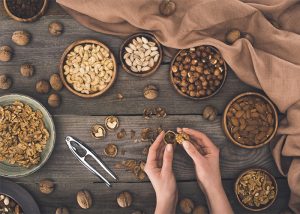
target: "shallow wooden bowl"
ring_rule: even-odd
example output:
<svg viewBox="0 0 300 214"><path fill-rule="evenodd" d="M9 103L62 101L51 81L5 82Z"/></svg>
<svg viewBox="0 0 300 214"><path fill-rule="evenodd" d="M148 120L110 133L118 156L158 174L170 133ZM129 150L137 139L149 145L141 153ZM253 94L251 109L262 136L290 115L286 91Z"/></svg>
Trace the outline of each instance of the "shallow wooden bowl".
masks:
<svg viewBox="0 0 300 214"><path fill-rule="evenodd" d="M177 92L181 95L190 99L197 100L204 100L212 97L215 95L220 91L224 84L227 77L227 73L228 73L227 69L227 65L225 61L224 66L224 76L222 80L222 82L217 90L210 95L202 97L192 97L182 92L177 86L174 81L174 79L172 71L172 67L175 62L175 61L177 57L184 49L183 49L181 50L180 50L176 53L171 62L169 70L170 74L170 79L172 84ZM209 46L217 52L222 56L222 55L219 50L212 46ZM203 45L206 46L208 45Z"/></svg>
<svg viewBox="0 0 300 214"><path fill-rule="evenodd" d="M90 39L87 39L83 40L79 40L74 42L67 47L61 57L60 62L59 68L60 72L60 76L65 87L71 92L76 95L80 97L87 98L91 98L99 96L105 93L112 86L116 79L117 73L117 66L115 58L111 50L103 43L99 41ZM84 45L87 44L94 44L99 45L108 51L109 51L111 57L113 61L114 67L112 79L109 83L106 88L101 91L95 92L96 93L84 94L79 92L74 89L73 86L66 81L66 77L64 74L64 69L65 61L67 54L71 51L78 45Z"/></svg>
<svg viewBox="0 0 300 214"><path fill-rule="evenodd" d="M48 0L42 0L44 1L43 5L41 9L37 14L32 17L28 18L22 18L17 16L13 14L9 7L7 2L12 0L3 0L4 7L7 14L12 18L17 21L22 22L33 22L37 20L37 19L45 14L48 4Z"/></svg>
<svg viewBox="0 0 300 214"><path fill-rule="evenodd" d="M238 201L241 205L243 207L248 210L257 212L260 211L264 210L268 208L273 204L277 197L278 191L278 186L276 180L273 175L270 174L270 173L263 169L257 168L252 168L254 169L249 169L240 174L238 178L236 179L235 186L235 194ZM250 172L251 171L261 171L269 176L269 177L272 181L272 182L275 187L275 195L274 199L273 199L266 205L261 207L255 208L247 206L241 201L240 197L239 197L237 192L238 184L240 180L246 173Z"/></svg>
<svg viewBox="0 0 300 214"><path fill-rule="evenodd" d="M261 147L270 142L275 135L277 131L278 127L278 116L277 111L273 103L265 96L259 93L253 92L248 92L240 94L231 100L227 105L224 111L222 121L222 126L224 131L226 135L230 140L233 143L241 147L250 149L257 148ZM227 118L226 116L229 109L234 102L240 98L247 96L256 96L261 98L268 103L271 107L273 111L274 120L275 120L274 130L271 136L264 142L260 144L254 145L245 145L238 142L232 137L228 129L227 124Z"/></svg>
<svg viewBox="0 0 300 214"><path fill-rule="evenodd" d="M161 63L163 57L163 53L162 48L159 42L155 37L155 36L149 33L143 32L141 33L137 33L133 34L126 38L126 39L122 44L120 48L119 55L122 67L128 73L135 76L141 77L145 77L150 75L154 73L159 67ZM159 51L160 56L158 60L154 66L149 71L141 72L133 72L130 68L125 62L125 61L123 57L125 53L125 48L134 38L138 37L142 37L142 36L146 38L150 41L151 41L155 42L158 48L158 53Z"/></svg>

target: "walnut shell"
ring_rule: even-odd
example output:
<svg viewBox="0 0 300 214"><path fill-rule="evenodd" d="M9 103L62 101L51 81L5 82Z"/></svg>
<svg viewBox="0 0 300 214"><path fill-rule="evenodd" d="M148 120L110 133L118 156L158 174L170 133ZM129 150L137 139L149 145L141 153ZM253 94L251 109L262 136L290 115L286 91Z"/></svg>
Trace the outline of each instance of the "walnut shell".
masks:
<svg viewBox="0 0 300 214"><path fill-rule="evenodd" d="M62 81L59 75L60 74L55 73L50 76L50 80L49 81L51 86L53 90L58 91L60 91L62 89L63 85Z"/></svg>
<svg viewBox="0 0 300 214"><path fill-rule="evenodd" d="M236 29L233 29L229 31L226 35L226 41L228 44L232 44L236 41L241 38L241 33L240 31Z"/></svg>
<svg viewBox="0 0 300 214"><path fill-rule="evenodd" d="M214 121L216 119L217 113L217 109L214 107L209 105L205 107L203 111L203 118L210 121Z"/></svg>
<svg viewBox="0 0 300 214"><path fill-rule="evenodd" d="M169 16L173 14L176 10L176 3L172 1L168 0L164 0L160 3L159 8L160 14L164 16Z"/></svg>
<svg viewBox="0 0 300 214"><path fill-rule="evenodd" d="M31 77L33 75L34 71L34 66L30 64L22 64L20 68L20 72L22 76L27 77Z"/></svg>
<svg viewBox="0 0 300 214"><path fill-rule="evenodd" d="M11 47L7 46L1 46L0 49L0 61L5 62L7 62L11 60L13 53L13 49Z"/></svg>
<svg viewBox="0 0 300 214"><path fill-rule="evenodd" d="M15 31L12 36L12 40L16 45L23 46L27 45L30 41L31 36L30 33L29 33L25 31Z"/></svg>
<svg viewBox="0 0 300 214"><path fill-rule="evenodd" d="M145 87L144 90L144 96L146 99L153 100L157 98L158 96L158 90L156 86L154 85L149 85Z"/></svg>
<svg viewBox="0 0 300 214"><path fill-rule="evenodd" d="M59 207L61 208L57 208L55 214L69 214L69 213L68 209L64 207Z"/></svg>
<svg viewBox="0 0 300 214"><path fill-rule="evenodd" d="M130 207L132 203L133 199L132 201L132 197L130 193L126 191L119 193L119 195L117 197L117 201L118 205L122 208Z"/></svg>
<svg viewBox="0 0 300 214"><path fill-rule="evenodd" d="M12 82L11 78L4 74L3 74L1 75L0 76L0 89L6 90L10 88L12 86Z"/></svg>
<svg viewBox="0 0 300 214"><path fill-rule="evenodd" d="M55 186L52 180L46 179L42 180L41 180L39 184L40 193L41 192L45 194L49 194L53 192Z"/></svg>
<svg viewBox="0 0 300 214"><path fill-rule="evenodd" d="M118 147L114 144L107 144L107 145L104 150L105 155L109 156L110 157L115 157L117 155L118 151Z"/></svg>
<svg viewBox="0 0 300 214"><path fill-rule="evenodd" d="M41 80L37 82L36 85L36 91L39 93L43 94L47 94L50 90L50 85L48 81L44 80Z"/></svg>
<svg viewBox="0 0 300 214"><path fill-rule="evenodd" d="M119 119L115 116L109 116L105 118L105 126L108 130L112 131L116 130L119 126Z"/></svg>
<svg viewBox="0 0 300 214"><path fill-rule="evenodd" d="M87 209L91 207L92 205L92 198L90 192L86 190L82 190L77 193L77 201L79 206L83 209Z"/></svg>
<svg viewBox="0 0 300 214"><path fill-rule="evenodd" d="M194 209L192 214L208 214L209 213L207 208L204 206L198 205L200 206L195 207L195 209Z"/></svg>
<svg viewBox="0 0 300 214"><path fill-rule="evenodd" d="M188 198L185 198L183 199L179 202L180 208L183 213L188 214L192 212L194 208L194 204L192 200Z"/></svg>
<svg viewBox="0 0 300 214"><path fill-rule="evenodd" d="M51 93L49 97L48 98L48 102L49 106L50 106L54 108L56 108L60 106L61 100L60 96L58 94L54 93L52 95Z"/></svg>
<svg viewBox="0 0 300 214"><path fill-rule="evenodd" d="M53 22L51 22L48 27L49 33L54 36L59 36L63 33L64 27L62 23L55 21Z"/></svg>

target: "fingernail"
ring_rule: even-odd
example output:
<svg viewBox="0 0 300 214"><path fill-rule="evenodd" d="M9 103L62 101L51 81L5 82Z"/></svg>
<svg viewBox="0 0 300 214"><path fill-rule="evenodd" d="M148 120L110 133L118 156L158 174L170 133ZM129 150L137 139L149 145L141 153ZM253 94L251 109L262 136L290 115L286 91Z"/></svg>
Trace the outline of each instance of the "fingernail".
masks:
<svg viewBox="0 0 300 214"><path fill-rule="evenodd" d="M170 144L169 143L166 147L167 152L172 152L173 146Z"/></svg>
<svg viewBox="0 0 300 214"><path fill-rule="evenodd" d="M185 141L182 142L184 143L182 143L184 148L187 149L188 149L190 145L189 146L189 142Z"/></svg>

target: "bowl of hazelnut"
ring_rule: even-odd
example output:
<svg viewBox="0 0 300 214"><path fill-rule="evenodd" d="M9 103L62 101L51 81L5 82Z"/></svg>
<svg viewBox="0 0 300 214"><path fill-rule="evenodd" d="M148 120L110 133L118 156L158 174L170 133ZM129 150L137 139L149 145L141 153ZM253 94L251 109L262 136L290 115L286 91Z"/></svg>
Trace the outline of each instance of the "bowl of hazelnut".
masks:
<svg viewBox="0 0 300 214"><path fill-rule="evenodd" d="M227 74L227 67L225 62L219 50L214 47L205 45L192 48L180 50L174 57L171 63L170 69L170 73L171 81L177 92L183 96L193 99L198 100L206 99L211 97L218 93L224 84Z"/></svg>

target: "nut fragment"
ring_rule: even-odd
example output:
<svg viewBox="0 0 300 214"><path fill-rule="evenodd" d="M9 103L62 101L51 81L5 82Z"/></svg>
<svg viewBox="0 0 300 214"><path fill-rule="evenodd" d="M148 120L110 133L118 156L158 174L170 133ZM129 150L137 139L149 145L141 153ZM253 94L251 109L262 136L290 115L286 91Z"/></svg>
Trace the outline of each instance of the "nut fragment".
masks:
<svg viewBox="0 0 300 214"><path fill-rule="evenodd" d="M169 130L169 131L166 132L164 138L165 145L166 144L176 144L176 136L175 132Z"/></svg>
<svg viewBox="0 0 300 214"><path fill-rule="evenodd" d="M183 131L177 134L176 135L176 142L179 144L181 144L185 141L190 141L190 136L184 132Z"/></svg>
<svg viewBox="0 0 300 214"><path fill-rule="evenodd" d="M31 36L28 32L24 31L15 31L12 36L12 40L16 45L23 46L27 45L30 41Z"/></svg>
<svg viewBox="0 0 300 214"><path fill-rule="evenodd" d="M64 27L63 27L62 23L55 21L54 21L50 23L48 29L50 34L54 36L60 36L63 32Z"/></svg>
<svg viewBox="0 0 300 214"><path fill-rule="evenodd" d="M203 118L210 121L214 121L216 119L217 115L217 109L214 107L210 105L206 106L203 110Z"/></svg>
<svg viewBox="0 0 300 214"><path fill-rule="evenodd" d="M36 91L39 93L43 94L47 94L50 90L50 85L48 81L46 80L41 80L37 82L36 85Z"/></svg>
<svg viewBox="0 0 300 214"><path fill-rule="evenodd" d="M6 90L10 88L12 86L12 82L11 78L4 74L3 74L1 75L0 76L0 89Z"/></svg>
<svg viewBox="0 0 300 214"><path fill-rule="evenodd" d="M60 106L61 100L60 96L58 94L54 93L52 93L48 98L48 103L50 107L56 108Z"/></svg>
<svg viewBox="0 0 300 214"><path fill-rule="evenodd" d="M186 214L192 213L192 212L194 208L194 204L192 200L188 198L183 198L185 199L182 199L179 203L181 211Z"/></svg>
<svg viewBox="0 0 300 214"><path fill-rule="evenodd" d="M164 16L169 16L173 14L176 10L176 3L172 1L168 0L164 0L160 3L159 8L160 14Z"/></svg>
<svg viewBox="0 0 300 214"><path fill-rule="evenodd" d="M204 206L198 205L200 206L196 206L195 209L194 209L192 214L208 214L209 213L207 208Z"/></svg>
<svg viewBox="0 0 300 214"><path fill-rule="evenodd" d="M107 145L104 150L105 155L109 156L110 157L116 157L117 153L118 153L118 149L116 145L114 144L107 144Z"/></svg>
<svg viewBox="0 0 300 214"><path fill-rule="evenodd" d="M145 162L141 160L137 161L138 160L129 159L127 160L125 160L118 164L118 168L124 168L128 171L130 171L134 174L137 179L141 181L145 179L147 176L145 172L144 173Z"/></svg>
<svg viewBox="0 0 300 214"><path fill-rule="evenodd" d="M122 100L124 97L124 95L120 93L118 93L116 97L117 97L118 100Z"/></svg>
<svg viewBox="0 0 300 214"><path fill-rule="evenodd" d="M154 85L149 85L145 87L144 90L144 96L146 99L153 100L157 98L158 96L158 90L156 86Z"/></svg>
<svg viewBox="0 0 300 214"><path fill-rule="evenodd" d="M48 179L43 179L45 180L41 180L39 183L40 192L44 193L45 194L49 194L53 192L54 188L55 185L54 185L53 181Z"/></svg>
<svg viewBox="0 0 300 214"><path fill-rule="evenodd" d="M89 209L92 205L92 197L90 193L88 193L90 192L86 190L82 190L77 193L77 202L79 206L83 209Z"/></svg>
<svg viewBox="0 0 300 214"><path fill-rule="evenodd" d="M1 46L0 49L0 61L5 62L7 62L11 60L13 53L13 49L11 47L7 46Z"/></svg>
<svg viewBox="0 0 300 214"><path fill-rule="evenodd" d="M59 75L60 74L55 73L51 75L49 81L51 86L53 90L58 91L60 91L62 89L63 85L62 81Z"/></svg>
<svg viewBox="0 0 300 214"><path fill-rule="evenodd" d="M64 207L59 207L61 208L57 208L55 214L69 214L69 213L68 209Z"/></svg>
<svg viewBox="0 0 300 214"><path fill-rule="evenodd" d="M119 139L123 139L127 134L125 130L126 129L121 129L120 132L117 133L117 138Z"/></svg>
<svg viewBox="0 0 300 214"><path fill-rule="evenodd" d="M92 126L92 130L91 132L94 137L98 139L101 139L105 138L106 134L106 130L105 129L102 125L98 124L96 124Z"/></svg>
<svg viewBox="0 0 300 214"><path fill-rule="evenodd" d="M26 77L30 77L33 76L34 72L34 66L31 64L25 63L27 64L22 64L20 68L20 72L22 76Z"/></svg>
<svg viewBox="0 0 300 214"><path fill-rule="evenodd" d="M108 130L112 131L116 130L119 126L119 121L117 117L113 116L109 116L107 117L106 117L105 121L105 125Z"/></svg>
<svg viewBox="0 0 300 214"><path fill-rule="evenodd" d="M241 32L237 29L233 29L229 31L226 35L226 41L228 44L232 44L236 41L241 38Z"/></svg>
<svg viewBox="0 0 300 214"><path fill-rule="evenodd" d="M132 197L130 193L126 191L119 193L119 195L117 197L117 201L118 205L122 208L130 207L132 203Z"/></svg>

